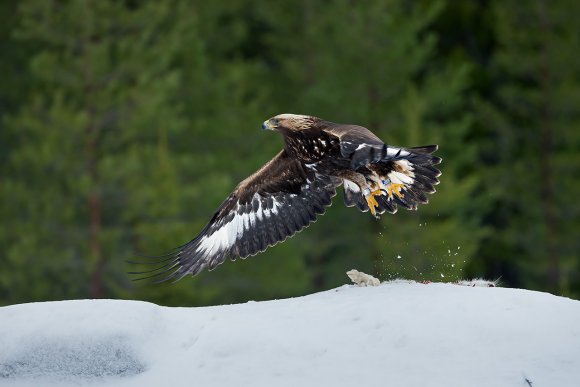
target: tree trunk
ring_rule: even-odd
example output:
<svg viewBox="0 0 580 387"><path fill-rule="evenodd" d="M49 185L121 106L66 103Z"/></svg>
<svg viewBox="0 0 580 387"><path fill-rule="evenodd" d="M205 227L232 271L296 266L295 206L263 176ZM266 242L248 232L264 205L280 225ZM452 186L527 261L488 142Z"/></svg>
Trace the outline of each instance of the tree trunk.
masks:
<svg viewBox="0 0 580 387"><path fill-rule="evenodd" d="M85 57L84 78L85 111L87 111L88 121L86 132L87 139L85 151L86 157L86 167L89 180L89 189L87 199L87 204L89 227L89 247L91 258L95 262L90 281L90 298L103 298L104 294L103 278L103 274L106 263L106 258L104 254L101 240L102 222L102 203L100 191L100 178L98 168L98 150L100 134L100 129L98 121L98 111L91 101L92 94L96 93L91 64L91 59L84 50ZM85 41L82 48L84 48L91 42Z"/></svg>
<svg viewBox="0 0 580 387"><path fill-rule="evenodd" d="M90 191L88 195L87 202L89 218L89 244L91 255L96 262L91 276L90 293L90 298L102 298L104 295L103 278L103 273L106 261L101 242L102 218L102 202L99 191L99 176L97 166L97 130L94 123L90 123L88 131L89 139L87 143L87 171L90 181ZM95 117L91 113L91 119Z"/></svg>
<svg viewBox="0 0 580 387"><path fill-rule="evenodd" d="M540 151L541 173L540 192L542 204L542 213L544 226L544 237L548 262L548 273L547 280L548 289L556 294L560 293L560 259L557 244L557 220L555 200L554 173L552 166L553 140L554 131L549 101L551 100L550 89L552 82L552 75L550 70L549 55L545 40L550 28L547 11L544 2L540 1L538 10L539 14L541 36L539 75L541 89L543 93L543 105L541 109L541 131L539 147Z"/></svg>

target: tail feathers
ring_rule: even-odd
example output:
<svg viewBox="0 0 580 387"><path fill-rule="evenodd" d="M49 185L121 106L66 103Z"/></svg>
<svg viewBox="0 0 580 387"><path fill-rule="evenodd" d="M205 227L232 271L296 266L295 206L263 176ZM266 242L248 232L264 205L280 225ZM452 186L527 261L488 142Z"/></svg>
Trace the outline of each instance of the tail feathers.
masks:
<svg viewBox="0 0 580 387"><path fill-rule="evenodd" d="M416 147L405 148L409 151L413 153L430 154L431 154L438 150L438 145L432 144L433 145L429 145Z"/></svg>
<svg viewBox="0 0 580 387"><path fill-rule="evenodd" d="M438 178L442 173L434 166L441 163L442 159L431 154L437 150L437 145L429 145L421 147L405 148L410 153L404 159L390 161L392 170L387 175L393 183L403 183L404 187L399 191L402 197L393 194L393 199L397 204L409 209L417 209L418 204L423 204L428 203L428 199L427 194L431 194L436 191L434 186L440 183Z"/></svg>
<svg viewBox="0 0 580 387"><path fill-rule="evenodd" d="M434 186L440 183L438 178L442 173L434 166L439 164L443 160L440 158L431 154L437 150L437 145L429 145L425 146L410 148L403 148L404 152L400 152L399 156L393 159L373 164L371 170L377 174L381 180L381 187L385 192L382 202L386 202L390 208L400 206L410 210L417 209L418 205L428 203L428 199L427 194L431 194L435 192Z"/></svg>
<svg viewBox="0 0 580 387"><path fill-rule="evenodd" d="M376 210L377 214L382 214L386 212L393 214L397 212L397 206L395 202L391 200L386 196L382 195L375 198L376 199L379 206Z"/></svg>
<svg viewBox="0 0 580 387"><path fill-rule="evenodd" d="M365 160L366 173L361 169L361 173L367 174L371 171L371 176L367 175L367 180L373 189L379 188L383 193L374 197L379 206L375 208L377 214L382 214L386 212L395 213L400 206L410 210L417 209L418 205L428 203L428 195L435 192L434 186L438 184L441 173L435 166L441 163L442 159L431 154L438 149L438 145L427 145L422 147L404 148L397 148L388 146L384 152L385 158L375 161L370 157ZM344 179L344 201L346 206L351 207L355 206L364 213L369 210L367 202L363 195L359 185Z"/></svg>
<svg viewBox="0 0 580 387"><path fill-rule="evenodd" d="M351 168L355 170L373 163L385 162L389 160L397 160L413 158L416 165L435 165L441 162L441 158L430 155L438 149L438 145L430 145L408 148L397 147L384 144L368 144L360 143L347 154L351 154ZM352 145L357 145L353 143Z"/></svg>
<svg viewBox="0 0 580 387"><path fill-rule="evenodd" d="M402 156L407 152L401 152L401 156L395 159L403 159L407 160L411 162L416 166L423 166L428 167L440 164L442 160L440 157L434 156L431 154L438 149L438 145L428 145L426 146L417 147L409 148L403 148L410 154Z"/></svg>

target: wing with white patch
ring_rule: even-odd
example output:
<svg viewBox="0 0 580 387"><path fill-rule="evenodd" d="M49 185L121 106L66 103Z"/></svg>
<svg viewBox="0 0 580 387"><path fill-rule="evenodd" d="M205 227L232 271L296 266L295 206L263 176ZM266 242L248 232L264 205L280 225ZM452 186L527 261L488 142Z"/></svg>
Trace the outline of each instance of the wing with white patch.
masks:
<svg viewBox="0 0 580 387"><path fill-rule="evenodd" d="M286 239L315 221L317 215L324 213L336 192L337 180L317 173L282 151L254 174L239 184L231 195L224 201L198 236L156 262L160 266L150 271L151 275L142 278L158 278L158 282L173 280L177 281L188 274L195 275L205 268L211 270L225 261L228 256L234 259L238 257L245 258L256 254Z"/></svg>
<svg viewBox="0 0 580 387"><path fill-rule="evenodd" d="M407 156L409 153L406 149L386 145L381 139L365 127L354 125L345 125L328 122L320 123L324 131L339 138L340 142L342 156L351 159L351 168L355 170L370 163L375 163L384 160L398 158Z"/></svg>

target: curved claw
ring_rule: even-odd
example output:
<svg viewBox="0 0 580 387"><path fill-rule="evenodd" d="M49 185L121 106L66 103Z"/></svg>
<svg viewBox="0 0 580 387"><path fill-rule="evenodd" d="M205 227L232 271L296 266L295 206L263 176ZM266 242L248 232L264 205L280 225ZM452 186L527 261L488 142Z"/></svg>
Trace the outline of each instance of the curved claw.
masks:
<svg viewBox="0 0 580 387"><path fill-rule="evenodd" d="M393 193L397 195L397 197L401 198L402 200L403 196L403 193L402 195L401 190L406 187L405 186L404 184L392 183L387 186L387 193L389 197L389 199L392 199L393 195Z"/></svg>
<svg viewBox="0 0 580 387"><path fill-rule="evenodd" d="M376 212L376 208L378 208L379 204L375 198L375 196L379 196L383 194L383 190L379 189L369 193L366 197L368 207L371 213L375 218L379 218L379 216Z"/></svg>
<svg viewBox="0 0 580 387"><path fill-rule="evenodd" d="M376 208L378 208L378 203L374 197L373 195L369 195L366 199L367 200L367 204L372 215L376 217Z"/></svg>

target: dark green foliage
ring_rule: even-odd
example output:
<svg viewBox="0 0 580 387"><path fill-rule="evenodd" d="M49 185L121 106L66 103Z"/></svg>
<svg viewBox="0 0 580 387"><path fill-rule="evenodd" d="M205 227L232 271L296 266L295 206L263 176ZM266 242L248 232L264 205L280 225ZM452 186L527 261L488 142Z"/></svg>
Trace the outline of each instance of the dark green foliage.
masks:
<svg viewBox="0 0 580 387"><path fill-rule="evenodd" d="M579 9L574 1L471 1L442 3L429 1L378 0L356 3L347 0L278 2L100 1L60 1L28 0L0 6L0 69L3 75L0 99L0 304L85 297L135 298L170 305L199 305L296 296L346 283L345 271L353 268L377 274L381 279L452 280L469 276L501 277L502 283L580 297L578 219L580 126L579 69L576 58L580 28L572 19ZM236 184L261 166L281 148L281 137L258 130L262 120L283 112L313 114L336 122L356 123L369 127L389 144L415 146L439 143L443 175L437 193L415 213L402 209L395 215L386 215L379 221L342 205L341 192L325 216L302 233L254 258L224 265L169 287L131 283L124 260L135 258L135 253L162 253L193 238Z"/></svg>
<svg viewBox="0 0 580 387"><path fill-rule="evenodd" d="M573 55L580 45L579 28L572 18L580 9L577 2L571 1L550 2L534 1L523 7L516 0L497 3L494 8L497 47L491 60L492 67L489 72L496 86L491 100L480 100L476 106L478 115L486 127L486 139L482 141L480 152L490 165L482 174L483 187L487 190L488 199L484 214L494 231L480 248L479 256L487 261L486 268L474 262L474 270L482 270L489 275L499 276L505 272L511 285L529 288L539 288L576 297L580 296L580 279L578 226L580 186L575 177L580 175L580 142L579 117L580 65Z"/></svg>

